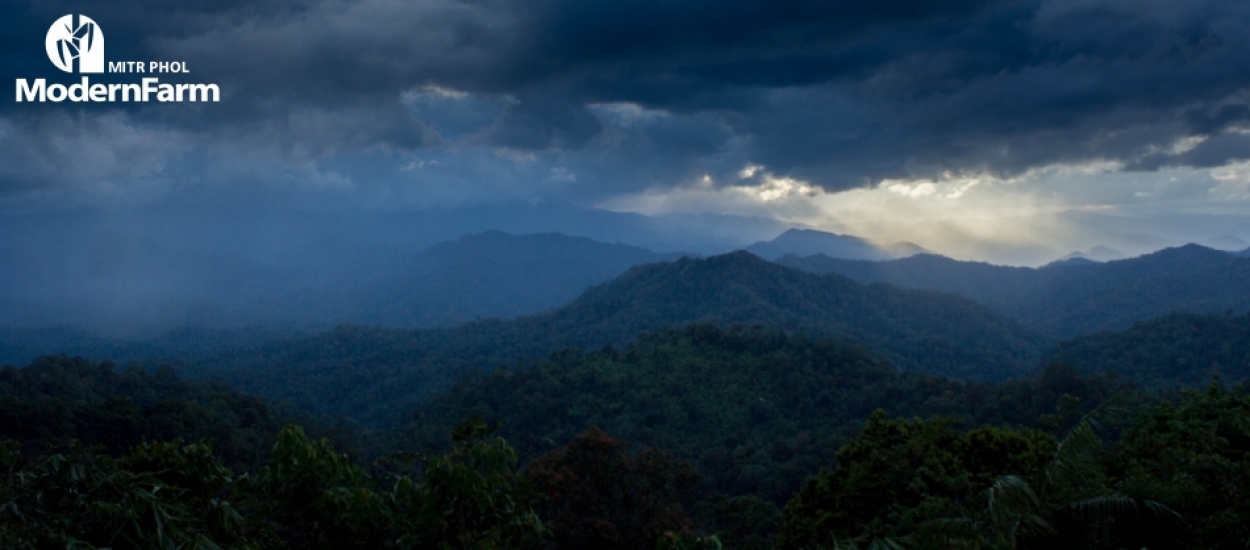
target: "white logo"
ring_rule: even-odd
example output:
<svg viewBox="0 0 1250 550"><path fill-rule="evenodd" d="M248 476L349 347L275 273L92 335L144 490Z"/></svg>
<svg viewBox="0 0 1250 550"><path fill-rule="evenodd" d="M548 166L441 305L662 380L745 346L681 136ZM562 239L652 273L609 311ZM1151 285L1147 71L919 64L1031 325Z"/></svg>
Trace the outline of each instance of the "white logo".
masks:
<svg viewBox="0 0 1250 550"><path fill-rule="evenodd" d="M97 23L88 17L81 15L65 15L52 24L46 35L45 45L48 56L54 65L65 72L94 73L103 73L105 68L104 55L104 37Z"/></svg>
<svg viewBox="0 0 1250 550"><path fill-rule="evenodd" d="M109 83L92 83L88 74L101 74L106 72L120 74L172 74L185 75L191 73L185 61L154 60L142 61L129 60L105 61L103 32L95 21L83 15L73 14L56 19L46 34L45 47L49 60L58 68L67 73L80 73L79 82L66 83L40 78L29 80L21 77L15 80L16 102L141 102L220 102L221 91L218 85L209 83L162 83L158 77L140 77L137 81L125 82L115 78Z"/></svg>

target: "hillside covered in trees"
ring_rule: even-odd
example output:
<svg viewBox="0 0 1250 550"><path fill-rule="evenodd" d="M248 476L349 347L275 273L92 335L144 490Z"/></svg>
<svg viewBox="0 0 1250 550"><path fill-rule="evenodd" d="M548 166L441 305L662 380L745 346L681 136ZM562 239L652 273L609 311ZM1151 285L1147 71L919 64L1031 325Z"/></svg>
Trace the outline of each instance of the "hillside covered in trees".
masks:
<svg viewBox="0 0 1250 550"><path fill-rule="evenodd" d="M592 288L571 303L547 314L508 321L486 320L451 329L403 330L346 326L312 337L223 354L186 365L187 375L227 381L240 389L307 407L316 412L352 418L373 425L382 425L453 383L466 372L486 370L571 347L592 349L629 343L638 333L714 319L723 324L760 324L821 337L834 337L862 343L901 369L996 381L1026 372L1044 349L1044 339L1004 316L967 299L926 291L905 290L886 285L862 285L838 275L812 275L771 263L744 252L636 267L610 283Z"/></svg>
<svg viewBox="0 0 1250 550"><path fill-rule="evenodd" d="M1035 329L1064 339L1105 329L1121 330L1137 322L1178 311L1196 313L1244 312L1250 310L1250 259L1193 244L1129 259L1101 263L1057 264L1040 268L1007 267L975 262L962 262L935 255L919 255L893 261L875 262L837 259L819 255L803 258L788 256L778 260L781 264L816 273L840 273L863 283L886 282L908 288L926 289L961 294L990 306Z"/></svg>
<svg viewBox="0 0 1250 550"><path fill-rule="evenodd" d="M1065 363L1084 373L1114 372L1122 379L1146 388L1163 389L1202 385L1216 375L1231 385L1250 379L1250 314L1234 315L1228 314L1202 315L1177 313L1138 323L1126 330L1118 332L1107 331L1086 335L1058 344L1044 355L1044 361Z"/></svg>
<svg viewBox="0 0 1250 550"><path fill-rule="evenodd" d="M46 356L21 369L8 364L0 370L0 437L23 445L60 444L73 440L115 456L144 441L168 441L179 437L189 441L212 440L216 451L228 466L241 468L259 465L268 452L272 435L286 424L299 422L323 437L333 435L341 447L356 445L350 433L334 430L316 418L241 393L224 384L182 380L168 365L150 373L137 369L120 369L110 362L93 362L76 357Z"/></svg>
<svg viewBox="0 0 1250 550"><path fill-rule="evenodd" d="M220 388L209 413L187 414L194 407L136 406L132 415L143 442L103 448L60 438L97 432L44 430L0 445L0 545L7 547L487 548L732 549L867 547L1094 548L1234 548L1250 539L1250 506L1241 495L1250 490L1250 392L1216 386L1165 396L1116 391L1112 378L1083 378L1058 365L1034 377L1003 383L971 383L894 370L851 345L787 335L780 330L698 326L641 337L637 345L583 354L565 352L533 365L471 378L411 416L412 423L388 436L377 461L357 464L338 444L268 422L206 423L220 427L205 432L186 419L227 415L230 391ZM6 368L5 425L23 415L16 402L78 402L70 424L103 416L91 387L112 380L104 410L117 411L114 403L182 393L194 402L200 394L165 371L153 376L131 371L116 376L107 364L50 358L20 369ZM256 441L265 451L233 462L225 447ZM497 433L482 420L451 421L458 414L490 414L503 423ZM182 418L180 434L160 430Z"/></svg>
<svg viewBox="0 0 1250 550"><path fill-rule="evenodd" d="M704 473L706 491L734 495L753 494L781 505L802 480L833 460L833 451L860 431L863 420L878 408L899 416L956 416L974 424L1001 423L1059 426L1116 390L1113 380L1077 377L1072 370L1057 366L1037 376L994 385L897 370L858 346L827 340L815 340L760 326L725 329L704 324L642 336L637 344L587 353L571 350L555 353L547 359L469 377L417 409L395 430L387 447L434 449L463 417L478 417L503 425L500 432L525 457L533 457L593 426L637 444L666 449L692 462ZM1063 396L1076 400L1064 405Z"/></svg>

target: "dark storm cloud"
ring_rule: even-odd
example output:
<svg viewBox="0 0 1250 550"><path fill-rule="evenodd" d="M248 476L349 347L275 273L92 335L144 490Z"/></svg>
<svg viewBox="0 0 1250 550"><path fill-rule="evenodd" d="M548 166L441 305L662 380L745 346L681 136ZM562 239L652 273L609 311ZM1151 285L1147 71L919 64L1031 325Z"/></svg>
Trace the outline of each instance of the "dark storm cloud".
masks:
<svg viewBox="0 0 1250 550"><path fill-rule="evenodd" d="M189 147L272 157L274 163L304 163L369 151L431 158L470 148L497 149L521 156L466 153L477 162L520 162L509 183L585 200L646 187L684 184L703 172L724 181L749 162L835 190L895 177L967 171L1011 174L1046 164L1108 160L1136 169L1213 165L1250 156L1238 130L1250 124L1250 5L1241 0L1024 0L775 2L761 0L588 2L499 0L407 2L310 0L302 2L212 2L18 3L6 6L4 75L32 77L51 74L40 47L45 26L62 13L85 12L100 22L108 38L109 58L188 60L195 79L221 83L224 103L194 110L132 105L122 120L148 131L177 132ZM72 106L26 107L9 103L3 117L64 117ZM1209 138L1191 150L1176 149L1178 141L1195 135ZM86 109L82 117L117 116L106 109ZM621 105L638 107L624 120Z"/></svg>

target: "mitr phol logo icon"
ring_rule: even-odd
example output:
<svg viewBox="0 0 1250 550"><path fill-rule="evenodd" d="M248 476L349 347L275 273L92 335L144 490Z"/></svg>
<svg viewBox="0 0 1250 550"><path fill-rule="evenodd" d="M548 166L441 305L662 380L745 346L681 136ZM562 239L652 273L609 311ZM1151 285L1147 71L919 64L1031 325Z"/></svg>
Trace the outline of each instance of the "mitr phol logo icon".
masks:
<svg viewBox="0 0 1250 550"><path fill-rule="evenodd" d="M63 71L94 74L103 73L105 67L103 34L95 21L86 16L74 14L61 17L49 29L46 36L45 45L48 56L54 65Z"/></svg>

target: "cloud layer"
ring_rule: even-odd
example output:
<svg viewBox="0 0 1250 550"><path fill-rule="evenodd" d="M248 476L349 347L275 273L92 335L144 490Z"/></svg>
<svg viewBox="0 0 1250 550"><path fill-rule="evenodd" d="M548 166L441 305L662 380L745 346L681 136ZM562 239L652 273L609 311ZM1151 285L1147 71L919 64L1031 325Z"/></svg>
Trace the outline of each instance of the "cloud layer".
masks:
<svg viewBox="0 0 1250 550"><path fill-rule="evenodd" d="M81 11L99 22L108 39L109 60L186 60L194 73L182 78L220 83L224 100L217 105L94 107L5 103L0 109L0 201L16 208L33 198L77 193L154 194L153 186L169 186L165 196L253 194L259 185L268 196L313 196L335 204L426 204L525 199L597 205L625 196L703 188L736 189L744 166L764 166L774 179L829 192L878 187L884 180L913 181L976 176L1008 179L1051 167L1103 164L1128 173L1187 168L1216 169L1250 159L1250 5L1240 0L1023 0L768 2L763 0L574 2L570 0L165 2L126 0L105 5L83 2L6 2L0 73L11 78L58 77L42 53L42 32L58 16Z"/></svg>

